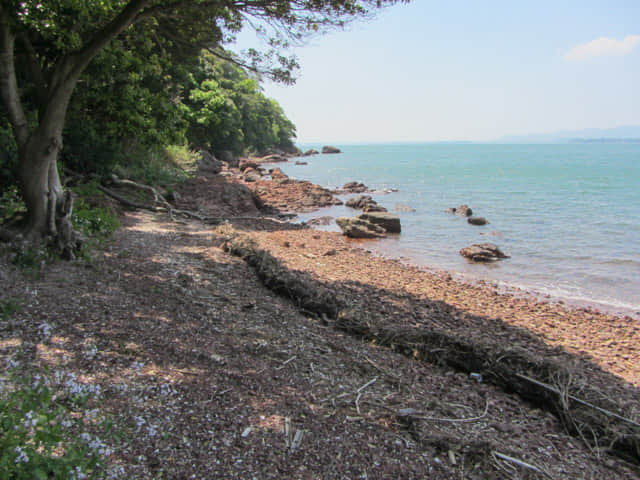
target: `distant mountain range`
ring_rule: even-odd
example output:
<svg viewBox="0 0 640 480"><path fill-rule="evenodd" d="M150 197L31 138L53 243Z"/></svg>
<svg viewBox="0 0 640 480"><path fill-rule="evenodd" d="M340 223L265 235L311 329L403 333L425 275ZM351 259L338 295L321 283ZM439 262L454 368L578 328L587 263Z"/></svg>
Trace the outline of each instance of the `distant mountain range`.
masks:
<svg viewBox="0 0 640 480"><path fill-rule="evenodd" d="M640 143L640 126L622 126L618 127L605 129L598 129L594 128L572 131L561 131L552 133L534 134L502 137L497 141L507 143Z"/></svg>

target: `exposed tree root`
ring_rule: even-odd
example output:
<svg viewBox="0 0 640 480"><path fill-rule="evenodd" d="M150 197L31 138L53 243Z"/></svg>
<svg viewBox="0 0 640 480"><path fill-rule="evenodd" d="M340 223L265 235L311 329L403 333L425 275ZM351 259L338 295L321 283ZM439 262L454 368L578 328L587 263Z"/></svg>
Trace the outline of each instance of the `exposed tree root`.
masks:
<svg viewBox="0 0 640 480"><path fill-rule="evenodd" d="M289 222L272 217L254 216L213 217L209 216L203 216L195 212L187 210L176 209L167 201L165 197L154 188L148 185L142 184L126 179L120 179L112 175L112 180L114 184L120 187L137 189L147 192L153 196L153 203L144 203L130 199L122 195L103 185L98 185L98 189L111 198L117 201L128 208L167 213L173 221L175 216L180 216L197 220L207 224L217 225L229 220L250 220L267 219L274 222L284 224Z"/></svg>
<svg viewBox="0 0 640 480"><path fill-rule="evenodd" d="M373 326L366 313L339 300L333 291L311 276L288 269L266 251L258 249L252 241L243 235L231 234L225 244L231 253L242 258L253 267L264 284L274 292L292 300L303 310L321 317L338 329L417 359L446 366L467 373L481 373L484 381L494 384L509 393L515 393L539 407L555 414L570 432L592 446L640 465L640 424L615 412L621 410L614 399L603 400L602 393L586 384L581 390L582 399L570 392L572 375L564 364L547 358L535 358L525 350L495 343L472 340L450 331L440 331L422 328L397 328Z"/></svg>

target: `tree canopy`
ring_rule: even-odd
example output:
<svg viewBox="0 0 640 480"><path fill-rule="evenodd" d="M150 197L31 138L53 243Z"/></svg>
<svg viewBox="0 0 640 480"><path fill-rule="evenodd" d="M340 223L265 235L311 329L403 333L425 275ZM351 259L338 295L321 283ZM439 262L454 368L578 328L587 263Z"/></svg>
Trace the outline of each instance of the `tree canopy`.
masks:
<svg viewBox="0 0 640 480"><path fill-rule="evenodd" d="M257 96L255 82L248 78L231 89L224 87L225 75L233 75L233 63L274 79L290 83L297 62L281 53L292 42L300 42L308 35L342 26L353 19L369 17L375 9L404 0L58 0L1 0L0 5L0 94L8 123L14 136L17 154L15 170L28 211L27 236L36 240L47 235L59 238L71 205L61 185L57 165L72 97L79 82L95 82L84 91L81 105L94 111L105 98L100 92L117 90L117 99L111 99L103 105L106 119L124 109L130 114L119 123L105 122L106 129L143 130L150 136L183 129L197 136L199 128L214 127L221 114L229 115L229 125L237 118L251 118L252 128L217 132L218 140L226 142L234 149L244 141L259 143L265 138L282 138L292 131L292 126L282 121L260 122L279 110L276 105ZM173 79L185 74L179 68L190 64L206 70L197 59L202 48L227 60L227 70L221 78L200 80L194 75L188 97L182 97L183 87ZM268 47L266 51L251 49L243 59L221 50L245 25L253 28L266 38ZM181 103L197 110L183 123L184 117L167 107ZM163 88L174 96L158 94ZM145 101L135 102L140 94ZM88 68L94 75L84 75ZM81 116L82 110L70 113Z"/></svg>

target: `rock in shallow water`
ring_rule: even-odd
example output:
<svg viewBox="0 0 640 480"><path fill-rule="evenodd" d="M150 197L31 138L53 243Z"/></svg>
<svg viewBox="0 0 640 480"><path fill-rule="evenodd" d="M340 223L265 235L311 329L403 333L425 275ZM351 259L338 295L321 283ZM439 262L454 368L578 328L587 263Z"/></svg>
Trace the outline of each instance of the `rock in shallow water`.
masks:
<svg viewBox="0 0 640 480"><path fill-rule="evenodd" d="M345 235L351 238L379 238L385 236L386 230L383 228L370 222L357 217L337 217L336 222L340 227Z"/></svg>
<svg viewBox="0 0 640 480"><path fill-rule="evenodd" d="M387 232L392 233L401 233L401 227L400 220L398 216L394 214L385 212L369 212L359 215L358 218L359 218L384 228Z"/></svg>
<svg viewBox="0 0 640 480"><path fill-rule="evenodd" d="M453 212L457 215L468 217L472 216L473 213L471 208L466 205L461 205L454 209L453 208Z"/></svg>
<svg viewBox="0 0 640 480"><path fill-rule="evenodd" d="M468 223L474 225L479 225L477 226L485 225L489 223L487 219L483 217L470 216L467 220Z"/></svg>
<svg viewBox="0 0 640 480"><path fill-rule="evenodd" d="M341 151L339 148L332 146L323 146L322 149L322 153L325 154L334 154L341 153Z"/></svg>
<svg viewBox="0 0 640 480"><path fill-rule="evenodd" d="M460 254L464 257L476 262L489 262L504 258L511 258L504 254L496 245L488 243L483 244L475 244L461 249Z"/></svg>

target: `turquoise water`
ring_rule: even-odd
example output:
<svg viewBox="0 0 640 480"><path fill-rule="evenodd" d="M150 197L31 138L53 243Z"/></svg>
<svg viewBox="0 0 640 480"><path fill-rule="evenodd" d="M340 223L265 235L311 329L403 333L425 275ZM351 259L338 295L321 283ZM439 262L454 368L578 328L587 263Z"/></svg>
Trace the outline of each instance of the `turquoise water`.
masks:
<svg viewBox="0 0 640 480"><path fill-rule="evenodd" d="M370 145L344 146L342 154L308 157L306 166L280 165L287 174L332 188L357 179L375 189L396 188L398 193L373 195L377 202L393 212L396 204L410 205L416 212L400 213L403 231L401 235L367 244L369 248L390 256L406 258L413 264L456 272L466 277L496 281L505 286L512 286L571 301L593 303L626 313L640 313L640 144L568 144L546 145L476 144L420 144L416 145ZM496 243L512 258L492 264L469 264L458 253L462 247L481 242ZM471 226L462 218L444 213L446 209L467 203L476 215L486 217L491 223L481 227ZM342 206L301 216L302 220L324 215L356 215L355 211ZM480 234L499 231L499 236Z"/></svg>

